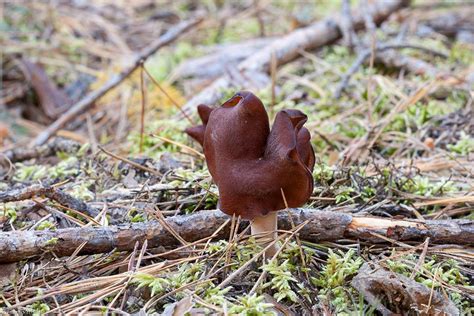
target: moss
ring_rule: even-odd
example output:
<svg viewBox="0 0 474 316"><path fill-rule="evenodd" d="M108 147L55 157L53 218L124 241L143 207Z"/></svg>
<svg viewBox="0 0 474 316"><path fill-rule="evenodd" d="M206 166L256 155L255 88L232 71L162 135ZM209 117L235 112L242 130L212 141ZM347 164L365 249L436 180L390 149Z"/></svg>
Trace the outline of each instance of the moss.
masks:
<svg viewBox="0 0 474 316"><path fill-rule="evenodd" d="M233 315L252 316L271 316L278 315L269 309L274 305L265 302L264 296L259 296L255 294L251 295L244 295L240 297L237 304L235 304L229 308L229 314Z"/></svg>
<svg viewBox="0 0 474 316"><path fill-rule="evenodd" d="M7 203L0 203L0 217L5 217L9 219L9 223L11 224L16 221L16 220L18 216L17 212L19 209L16 203L9 202Z"/></svg>
<svg viewBox="0 0 474 316"><path fill-rule="evenodd" d="M337 312L355 311L357 307L353 305L351 296L356 296L355 290L350 287L349 283L352 277L357 273L363 262L362 258L356 256L355 251L351 249L345 253L341 251L334 252L330 249L329 250L327 262L321 271L319 277L310 279L320 290L319 298L324 301L330 301Z"/></svg>
<svg viewBox="0 0 474 316"><path fill-rule="evenodd" d="M467 155L473 152L474 152L474 138L463 131L461 131L460 135L460 139L454 144L448 144L447 147L449 150L455 153L462 155Z"/></svg>

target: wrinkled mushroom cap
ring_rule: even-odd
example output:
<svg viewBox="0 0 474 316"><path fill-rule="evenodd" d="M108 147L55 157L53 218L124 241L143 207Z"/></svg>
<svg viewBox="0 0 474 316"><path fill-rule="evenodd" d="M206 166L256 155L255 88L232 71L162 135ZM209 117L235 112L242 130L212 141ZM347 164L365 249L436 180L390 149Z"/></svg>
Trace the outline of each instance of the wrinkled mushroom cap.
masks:
<svg viewBox="0 0 474 316"><path fill-rule="evenodd" d="M286 207L282 193L283 191L289 207L299 207L307 201L313 190L312 172L315 161L314 152L310 143L310 133L303 125L308 117L299 110L284 110L277 113L270 132L268 115L261 101L250 92L244 91L238 93L219 107L213 109L205 105L199 105L198 112L203 124L195 127L188 128L186 132L203 146L208 168L219 190L219 209L228 214L235 214L247 219L251 219Z"/></svg>

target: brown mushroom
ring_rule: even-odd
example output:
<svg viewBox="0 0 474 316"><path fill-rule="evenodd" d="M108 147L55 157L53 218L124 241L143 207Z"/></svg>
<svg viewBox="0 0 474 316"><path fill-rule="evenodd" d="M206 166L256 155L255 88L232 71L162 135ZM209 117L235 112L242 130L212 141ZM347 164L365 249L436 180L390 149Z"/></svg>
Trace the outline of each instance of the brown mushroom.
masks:
<svg viewBox="0 0 474 316"><path fill-rule="evenodd" d="M299 110L283 110L277 113L271 131L267 113L261 101L250 92L244 91L238 93L219 107L214 109L204 105L198 106L198 113L204 125L189 128L185 131L203 146L206 160L209 170L219 190L219 209L225 213L239 215L243 218L251 220L251 234L264 234L275 240L277 227L277 211L289 207L298 207L303 205L311 195L313 188L312 172L315 161L314 153L310 141L310 133L303 125L308 117ZM276 246L266 252L267 257L275 253Z"/></svg>

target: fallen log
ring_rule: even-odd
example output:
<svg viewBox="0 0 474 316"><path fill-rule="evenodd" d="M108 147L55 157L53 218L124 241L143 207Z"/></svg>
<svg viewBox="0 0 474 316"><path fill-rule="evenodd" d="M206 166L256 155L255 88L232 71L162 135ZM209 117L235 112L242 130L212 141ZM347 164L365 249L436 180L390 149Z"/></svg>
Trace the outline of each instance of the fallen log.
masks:
<svg viewBox="0 0 474 316"><path fill-rule="evenodd" d="M124 251L133 250L136 242L142 243L147 240L149 248L161 246L173 246L181 244L173 234L176 233L187 242L195 241L212 236L230 217L219 211L201 211L190 215L166 217L166 227L157 222L136 223L117 226L70 228L53 231L16 231L0 233L0 263L14 262L52 252L58 257L71 255L78 247L82 247L78 254L84 255L108 252L113 250ZM354 238L374 242L385 242L380 236L402 241L422 241L429 237L431 243L445 243L469 245L474 244L474 221L462 220L428 220L423 222L412 220L395 220L383 218L365 217L355 217L350 214L312 209L294 209L289 212L281 211L278 218L280 230L291 230L292 224L297 225L309 221L300 231L299 235L301 239L314 242L336 240L344 238ZM229 234L230 224L216 234L214 238L227 238ZM243 220L241 229L249 223Z"/></svg>
<svg viewBox="0 0 474 316"><path fill-rule="evenodd" d="M270 82L262 79L269 73L272 59L276 59L277 65L281 65L289 62L298 57L300 51L314 49L331 43L341 38L342 34L340 26L341 17L337 16L334 18L329 18L304 28L299 29L281 38L276 40L258 52L246 59L238 65L237 70L240 76L246 78L249 83L260 85ZM204 104L213 105L223 96L224 90L232 87L233 79L231 76L222 76L201 92L187 102L183 107L184 112L189 116L199 104ZM388 18L391 14L404 7L408 6L410 0L385 0L387 1L376 2L365 10L371 13L371 17L374 22L379 24ZM363 29L365 25L364 15L360 11L353 14L353 27L355 31ZM248 87L237 87L240 88L250 88Z"/></svg>

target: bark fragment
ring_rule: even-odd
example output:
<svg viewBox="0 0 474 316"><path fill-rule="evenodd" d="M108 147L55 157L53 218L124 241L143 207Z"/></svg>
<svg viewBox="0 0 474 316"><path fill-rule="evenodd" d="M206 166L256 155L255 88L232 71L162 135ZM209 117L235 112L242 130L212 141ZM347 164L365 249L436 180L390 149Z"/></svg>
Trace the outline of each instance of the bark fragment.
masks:
<svg viewBox="0 0 474 316"><path fill-rule="evenodd" d="M410 315L460 315L459 311L454 304L439 293L430 289L424 285L400 274L389 271L376 264L365 263L360 269L358 274L352 281L352 286L358 290L370 304L374 306L383 315L393 315L397 314Z"/></svg>

